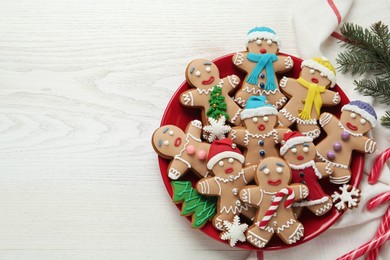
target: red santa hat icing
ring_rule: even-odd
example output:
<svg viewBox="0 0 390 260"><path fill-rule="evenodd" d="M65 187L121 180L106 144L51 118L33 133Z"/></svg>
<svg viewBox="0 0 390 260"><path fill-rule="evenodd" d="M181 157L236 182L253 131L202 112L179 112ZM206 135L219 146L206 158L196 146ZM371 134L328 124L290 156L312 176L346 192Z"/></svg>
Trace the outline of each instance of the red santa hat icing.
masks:
<svg viewBox="0 0 390 260"><path fill-rule="evenodd" d="M311 137L305 136L300 133L296 131L292 131L284 134L284 138L282 142L282 147L281 145L280 152L281 156L282 156L293 146L298 144L302 144L306 142L312 142L313 140Z"/></svg>
<svg viewBox="0 0 390 260"><path fill-rule="evenodd" d="M242 163L244 163L245 158L232 140L228 138L226 138L219 140L215 140L211 145L208 156L207 161L207 167L210 171L216 163L225 158L232 158L236 159Z"/></svg>

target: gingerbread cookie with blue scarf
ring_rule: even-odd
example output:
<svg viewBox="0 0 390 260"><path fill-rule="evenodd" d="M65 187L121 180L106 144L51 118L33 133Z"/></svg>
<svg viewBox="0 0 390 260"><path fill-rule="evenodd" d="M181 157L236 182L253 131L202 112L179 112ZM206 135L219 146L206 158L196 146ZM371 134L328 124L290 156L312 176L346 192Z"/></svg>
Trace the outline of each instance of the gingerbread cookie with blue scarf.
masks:
<svg viewBox="0 0 390 260"><path fill-rule="evenodd" d="M232 58L234 64L241 70L247 73L244 81L240 89L236 92L234 100L242 107L244 107L249 97L256 95L264 95L270 103L278 109L282 108L287 101L286 97L279 89L276 74L287 72L293 68L293 61L290 56L278 55L280 45L280 41L275 33L272 29L265 27L255 27L248 32L246 46L248 51L238 52Z"/></svg>
<svg viewBox="0 0 390 260"><path fill-rule="evenodd" d="M313 139L318 138L321 132L317 122L320 115L322 106L334 106L340 103L340 98L339 93L328 89L334 87L336 79L335 69L328 59L323 57L321 58L315 58L306 60L302 62L300 76L298 79L284 77L281 79L279 84L282 91L291 98L284 107L279 112L279 122L285 127L289 127L295 123L299 132L306 136L311 136Z"/></svg>

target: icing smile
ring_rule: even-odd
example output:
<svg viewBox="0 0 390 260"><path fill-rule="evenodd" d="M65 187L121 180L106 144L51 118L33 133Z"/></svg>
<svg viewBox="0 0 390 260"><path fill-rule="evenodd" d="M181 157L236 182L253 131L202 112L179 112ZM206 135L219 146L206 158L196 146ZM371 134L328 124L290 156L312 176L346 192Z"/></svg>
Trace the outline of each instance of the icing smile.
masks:
<svg viewBox="0 0 390 260"><path fill-rule="evenodd" d="M316 78L311 78L311 81L314 83L318 83L320 81Z"/></svg>
<svg viewBox="0 0 390 260"><path fill-rule="evenodd" d="M225 173L228 174L232 173L234 169L231 167L226 169L225 168Z"/></svg>
<svg viewBox="0 0 390 260"><path fill-rule="evenodd" d="M304 158L304 156L300 155L298 156L297 157L298 160L303 160Z"/></svg>
<svg viewBox="0 0 390 260"><path fill-rule="evenodd" d="M202 83L203 85L207 85L211 84L214 80L214 77L212 76L207 80L203 80Z"/></svg>
<svg viewBox="0 0 390 260"><path fill-rule="evenodd" d="M183 140L179 137L177 138L176 138L174 142L174 146L176 147L180 146L180 145L182 141Z"/></svg>
<svg viewBox="0 0 390 260"><path fill-rule="evenodd" d="M264 131L265 129L265 125L264 124L260 124L259 123L258 128L260 131Z"/></svg>
<svg viewBox="0 0 390 260"><path fill-rule="evenodd" d="M358 127L354 125L349 122L347 122L346 125L349 129L353 131L357 131L358 129Z"/></svg>
<svg viewBox="0 0 390 260"><path fill-rule="evenodd" d="M282 181L283 180L279 179L275 181L269 180L268 179L268 184L273 186L277 186L281 184Z"/></svg>

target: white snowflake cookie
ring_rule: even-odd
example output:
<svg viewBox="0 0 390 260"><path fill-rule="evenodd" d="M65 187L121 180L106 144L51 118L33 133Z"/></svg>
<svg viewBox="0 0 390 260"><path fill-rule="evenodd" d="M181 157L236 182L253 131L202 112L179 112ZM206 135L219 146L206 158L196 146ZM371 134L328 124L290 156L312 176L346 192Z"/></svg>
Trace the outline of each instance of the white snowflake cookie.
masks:
<svg viewBox="0 0 390 260"><path fill-rule="evenodd" d="M361 191L353 186L351 185L344 184L344 185L338 188L341 190L341 193L337 192L334 192L331 196L334 204L338 211L346 211L347 209L351 209L355 207L358 207L358 205L360 201L360 195Z"/></svg>
<svg viewBox="0 0 390 260"><path fill-rule="evenodd" d="M223 223L224 227L227 230L221 234L221 239L224 240L229 240L230 247L234 247L238 241L244 242L246 241L245 232L247 230L248 226L247 224L240 224L240 217L237 215L235 215L233 221L234 222L230 222L225 220Z"/></svg>

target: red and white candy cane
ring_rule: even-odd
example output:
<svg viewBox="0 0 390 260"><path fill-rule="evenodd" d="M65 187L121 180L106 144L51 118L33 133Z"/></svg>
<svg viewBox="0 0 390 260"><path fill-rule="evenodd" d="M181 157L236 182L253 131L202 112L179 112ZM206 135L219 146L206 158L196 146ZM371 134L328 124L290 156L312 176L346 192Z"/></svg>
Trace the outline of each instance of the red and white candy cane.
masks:
<svg viewBox="0 0 390 260"><path fill-rule="evenodd" d="M376 207L381 205L390 200L390 191L387 191L371 199L367 202L367 207L370 211L371 210Z"/></svg>
<svg viewBox="0 0 390 260"><path fill-rule="evenodd" d="M369 175L369 176L368 180L369 184L375 184L378 180L380 176L381 172L382 169L387 160L390 158L390 148L388 148L379 155L376 159L373 167Z"/></svg>
<svg viewBox="0 0 390 260"><path fill-rule="evenodd" d="M385 233L379 236L368 242L356 249L344 255L337 259L338 260L352 260L362 256L368 252L380 246L389 240L390 236L390 230L387 230Z"/></svg>
<svg viewBox="0 0 390 260"><path fill-rule="evenodd" d="M288 195L288 196L284 204L285 208L290 208L294 201L295 195L294 191L290 188L284 188L277 193L276 192L275 197L271 205L265 214L258 227L264 229L276 211L279 206L280 203L284 196Z"/></svg>

